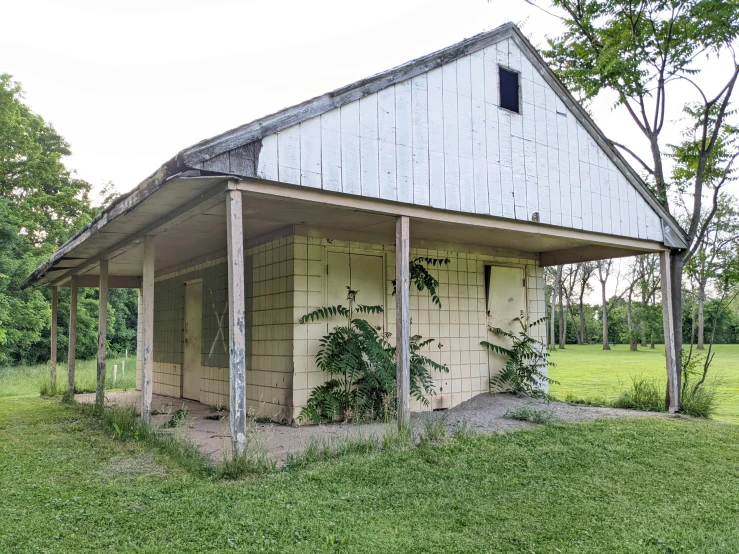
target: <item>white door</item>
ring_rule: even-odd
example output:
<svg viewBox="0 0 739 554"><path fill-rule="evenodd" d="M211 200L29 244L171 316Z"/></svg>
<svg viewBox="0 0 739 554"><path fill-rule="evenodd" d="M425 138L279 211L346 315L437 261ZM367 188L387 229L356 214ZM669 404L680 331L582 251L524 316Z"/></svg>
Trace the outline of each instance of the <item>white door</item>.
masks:
<svg viewBox="0 0 739 554"><path fill-rule="evenodd" d="M519 323L513 320L519 316L527 325L524 269L498 266L490 266L488 292L487 319L489 327L497 327L517 334L521 329ZM490 377L497 375L505 365L507 357L488 351ZM488 342L508 348L511 344L511 340L488 331Z"/></svg>
<svg viewBox="0 0 739 554"><path fill-rule="evenodd" d="M378 305L384 307L384 293L383 260L381 255L352 254L335 252L328 252L327 305L331 306L340 304L348 308L347 293L347 285L358 292L356 298L357 304L366 305ZM383 313L377 314L365 314L361 316L374 326L384 328L384 320ZM329 322L332 327L341 323L340 318L334 318Z"/></svg>
<svg viewBox="0 0 739 554"><path fill-rule="evenodd" d="M189 399L200 400L201 377L202 373L201 363L202 299L202 281L186 283L185 290L185 316L184 339L183 374L182 396Z"/></svg>

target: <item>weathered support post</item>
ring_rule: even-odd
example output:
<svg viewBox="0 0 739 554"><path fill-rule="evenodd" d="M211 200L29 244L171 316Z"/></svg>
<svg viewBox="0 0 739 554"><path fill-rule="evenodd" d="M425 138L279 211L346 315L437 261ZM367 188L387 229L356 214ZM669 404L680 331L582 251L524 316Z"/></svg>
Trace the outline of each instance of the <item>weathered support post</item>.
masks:
<svg viewBox="0 0 739 554"><path fill-rule="evenodd" d="M671 268L670 267L670 251L660 252L660 267L663 320L665 343L667 378L668 410L672 414L678 411L680 406L680 385L677 374L677 362L675 348L675 329L673 313Z"/></svg>
<svg viewBox="0 0 739 554"><path fill-rule="evenodd" d="M78 275L71 275L71 289L69 321L68 340L68 383L66 397L70 400L74 398L75 372L76 346L76 333L77 315L78 293Z"/></svg>
<svg viewBox="0 0 739 554"><path fill-rule="evenodd" d="M246 424L247 414L246 409L245 326L245 300L242 201L242 192L231 189L227 195L227 219L228 296L229 330L230 347L229 356L230 382L230 424L234 455L242 454L246 443Z"/></svg>
<svg viewBox="0 0 739 554"><path fill-rule="evenodd" d="M104 400L106 369L107 327L108 280L108 259L100 259L99 294L98 342L97 361L96 402L96 408L102 412L104 405Z"/></svg>
<svg viewBox="0 0 739 554"><path fill-rule="evenodd" d="M409 261L410 256L409 241L409 217L401 216L396 219L396 342L397 364L397 408L398 426L401 431L410 427L410 326L409 303L410 290Z"/></svg>
<svg viewBox="0 0 739 554"><path fill-rule="evenodd" d="M58 304L58 286L51 286L51 319L50 342L50 391L52 395L56 395L57 383L57 326Z"/></svg>
<svg viewBox="0 0 739 554"><path fill-rule="evenodd" d="M141 417L146 424L150 423L151 417L153 374L153 333L154 311L154 274L155 252L155 235L146 235L144 239L144 252L142 286L142 378L141 391L142 395L141 406Z"/></svg>

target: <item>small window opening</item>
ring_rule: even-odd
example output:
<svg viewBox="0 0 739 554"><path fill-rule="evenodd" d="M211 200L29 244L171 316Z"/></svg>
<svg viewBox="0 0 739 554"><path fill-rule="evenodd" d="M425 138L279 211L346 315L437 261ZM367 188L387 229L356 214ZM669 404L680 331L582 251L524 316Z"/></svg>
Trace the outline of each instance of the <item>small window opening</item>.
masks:
<svg viewBox="0 0 739 554"><path fill-rule="evenodd" d="M513 112L520 113L519 102L519 74L500 67L499 70L500 96L500 106Z"/></svg>

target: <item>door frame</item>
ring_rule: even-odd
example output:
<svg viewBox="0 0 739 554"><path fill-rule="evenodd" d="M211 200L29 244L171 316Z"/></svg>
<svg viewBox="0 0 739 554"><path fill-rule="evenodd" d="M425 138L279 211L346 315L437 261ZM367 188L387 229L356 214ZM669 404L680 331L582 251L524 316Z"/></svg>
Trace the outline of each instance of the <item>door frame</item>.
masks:
<svg viewBox="0 0 739 554"><path fill-rule="evenodd" d="M183 295L182 328L182 335L183 355L180 376L180 398L184 398L184 384L185 362L185 326L187 323L187 286L198 284L201 284L201 301L202 299L202 291L203 277L190 279L183 282ZM202 349L202 305L201 307L201 351ZM201 373L201 380L202 378L202 371Z"/></svg>

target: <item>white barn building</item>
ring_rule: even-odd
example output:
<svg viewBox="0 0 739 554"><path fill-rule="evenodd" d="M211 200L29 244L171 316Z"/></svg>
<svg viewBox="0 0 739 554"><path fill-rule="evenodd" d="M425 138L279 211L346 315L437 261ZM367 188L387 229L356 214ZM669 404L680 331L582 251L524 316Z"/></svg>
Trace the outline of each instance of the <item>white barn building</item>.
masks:
<svg viewBox="0 0 739 554"><path fill-rule="evenodd" d="M489 389L489 379L496 368L479 342L489 339L488 324L509 328L512 318L521 314L533 321L545 316L544 266L659 251L666 265L670 249L686 247L684 233L548 67L516 26L509 24L224 133L183 150L132 191L118 199L31 275L27 283L61 286L141 287L138 376L145 418L153 393L230 406L233 439L238 447L249 405L276 421L293 422L313 389L327 379L315 366L315 355L327 323L298 324L298 319L313 308L344 302L346 285L359 290L361 303L385 306L374 322L406 345L410 333L438 339L427 355L449 366L449 374L436 374L436 392L428 409L450 407ZM440 282L441 310L433 305L425 292L392 295L392 282L414 256L450 258L450 265L433 270ZM674 332L666 317L666 338ZM400 396L400 414L409 400Z"/></svg>

